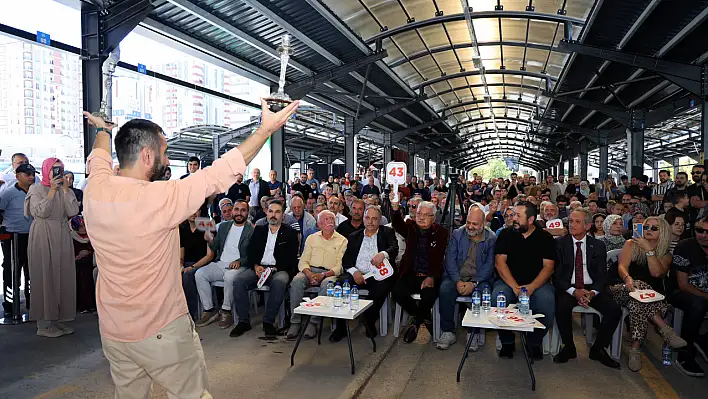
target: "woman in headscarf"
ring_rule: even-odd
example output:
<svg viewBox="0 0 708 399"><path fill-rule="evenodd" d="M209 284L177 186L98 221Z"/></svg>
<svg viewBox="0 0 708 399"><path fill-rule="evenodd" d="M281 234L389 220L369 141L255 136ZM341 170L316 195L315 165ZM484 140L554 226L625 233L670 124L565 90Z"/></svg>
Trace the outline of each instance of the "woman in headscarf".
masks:
<svg viewBox="0 0 708 399"><path fill-rule="evenodd" d="M579 192L583 197L588 198L590 195L590 191L589 182L586 180L582 180L580 183L580 187Z"/></svg>
<svg viewBox="0 0 708 399"><path fill-rule="evenodd" d="M650 217L644 220L643 236L639 237L635 236L626 242L619 257L618 274L623 283L610 286L610 292L617 303L621 306L629 309L631 340L632 344L628 356L628 368L635 372L641 370L641 342L645 339L649 322L653 323L658 329L666 344L673 349L678 349L687 345L686 341L679 337L663 319L667 306L665 300L650 302L642 302L629 296L630 292L637 290L651 290L663 292L662 278L667 274L672 262L672 257L669 251L671 236L670 227L666 221L657 217Z"/></svg>
<svg viewBox="0 0 708 399"><path fill-rule="evenodd" d="M625 237L622 234L624 228L624 224L621 216L613 214L606 217L603 223L603 231L606 234L598 239L606 244L606 250L609 251L623 248L626 241Z"/></svg>
<svg viewBox="0 0 708 399"><path fill-rule="evenodd" d="M74 248L68 220L79 213L79 204L64 176L64 164L56 158L48 158L43 162L41 182L30 187L25 200L24 210L26 215L34 218L29 232L28 259L32 289L32 306L30 310L30 318L37 321L37 335L52 338L73 333L73 328L63 325L62 321L74 320L76 313L76 280Z"/></svg>
<svg viewBox="0 0 708 399"><path fill-rule="evenodd" d="M90 242L86 229L83 217L78 215L71 219L70 224L72 241L73 239L76 270L77 298L77 311L83 313L91 312L96 310L94 278L92 274L94 265L94 250Z"/></svg>

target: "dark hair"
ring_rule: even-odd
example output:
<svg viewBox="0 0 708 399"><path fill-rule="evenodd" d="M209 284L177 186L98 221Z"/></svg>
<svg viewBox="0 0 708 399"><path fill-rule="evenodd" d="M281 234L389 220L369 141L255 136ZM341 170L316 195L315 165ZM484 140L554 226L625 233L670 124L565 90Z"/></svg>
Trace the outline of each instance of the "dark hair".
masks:
<svg viewBox="0 0 708 399"><path fill-rule="evenodd" d="M598 202L598 201L593 199L591 200L590 201L589 199L588 204L593 203L595 203L597 206Z"/></svg>
<svg viewBox="0 0 708 399"><path fill-rule="evenodd" d="M649 177L647 175L643 175L638 179L642 182L647 183L649 181Z"/></svg>
<svg viewBox="0 0 708 399"><path fill-rule="evenodd" d="M628 180L628 176L626 175L622 175L620 178L620 180Z"/></svg>
<svg viewBox="0 0 708 399"><path fill-rule="evenodd" d="M160 148L161 144L160 137L164 132L158 125L151 121L143 119L132 119L124 124L119 130L115 137L115 149L119 163L121 168L131 167L138 160L141 150L147 147L153 150L156 156L160 156Z"/></svg>
<svg viewBox="0 0 708 399"><path fill-rule="evenodd" d="M249 203L244 199L238 199L234 201L233 202L234 207L236 203L242 203L246 205L247 211L250 208Z"/></svg>
<svg viewBox="0 0 708 399"><path fill-rule="evenodd" d="M669 170L668 170L663 169L659 171L659 174L664 173L666 173L670 178L671 174Z"/></svg>
<svg viewBox="0 0 708 399"><path fill-rule="evenodd" d="M567 197L564 195L558 195L556 199L556 203L561 202L566 202L567 204L568 200Z"/></svg>
<svg viewBox="0 0 708 399"><path fill-rule="evenodd" d="M170 171L171 173L171 169L168 165L165 169L165 171Z"/></svg>
<svg viewBox="0 0 708 399"><path fill-rule="evenodd" d="M268 202L268 207L270 207L270 205L278 205L282 208L280 209L283 210L285 209L284 203L281 200L277 199L273 199Z"/></svg>
<svg viewBox="0 0 708 399"><path fill-rule="evenodd" d="M680 175L684 175L688 181L689 175L688 177L688 173L681 171L677 173L676 176L677 178Z"/></svg>
<svg viewBox="0 0 708 399"><path fill-rule="evenodd" d="M592 216L591 226L588 233L592 236L594 237L597 232L597 229L595 225L595 222L597 218L601 217L606 220L606 215L601 213L597 213ZM610 232L606 232L607 235Z"/></svg>
<svg viewBox="0 0 708 399"><path fill-rule="evenodd" d="M685 220L683 221L686 222L686 216L682 213L680 213L672 209L667 212L664 217L665 221L671 225L677 220L675 219L679 217Z"/></svg>
<svg viewBox="0 0 708 399"><path fill-rule="evenodd" d="M520 201L516 203L516 206L521 206L525 207L525 214L527 219L533 217L537 218L538 214L538 210L536 206L532 203L527 201Z"/></svg>
<svg viewBox="0 0 708 399"><path fill-rule="evenodd" d="M297 191L291 195L291 200L297 197L304 200L304 198L301 192Z"/></svg>
<svg viewBox="0 0 708 399"><path fill-rule="evenodd" d="M201 164L201 162L199 158L195 156L191 156L190 158L189 156L188 163L192 162L196 162L200 164Z"/></svg>
<svg viewBox="0 0 708 399"><path fill-rule="evenodd" d="M670 196L670 200L673 206L674 205L678 203L679 203L681 199L688 196L687 192L685 190L681 191L674 191Z"/></svg>

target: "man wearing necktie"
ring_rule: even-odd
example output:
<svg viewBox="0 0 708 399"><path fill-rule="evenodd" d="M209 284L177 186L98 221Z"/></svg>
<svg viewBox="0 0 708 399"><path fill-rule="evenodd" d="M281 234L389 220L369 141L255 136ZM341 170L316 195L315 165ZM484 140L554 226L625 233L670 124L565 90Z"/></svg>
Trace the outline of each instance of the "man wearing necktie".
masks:
<svg viewBox="0 0 708 399"><path fill-rule="evenodd" d="M572 331L572 309L576 306L591 307L602 313L602 320L598 330L596 340L590 350L589 357L600 362L607 367L619 368L619 364L611 358L605 349L610 343L621 316L621 310L607 290L606 282L607 278L606 248L603 242L586 234L592 224L592 215L584 207L572 212L569 218L569 235L557 240L558 261L555 270L556 302L556 323L564 346L554 359L554 363L563 363L577 357Z"/></svg>

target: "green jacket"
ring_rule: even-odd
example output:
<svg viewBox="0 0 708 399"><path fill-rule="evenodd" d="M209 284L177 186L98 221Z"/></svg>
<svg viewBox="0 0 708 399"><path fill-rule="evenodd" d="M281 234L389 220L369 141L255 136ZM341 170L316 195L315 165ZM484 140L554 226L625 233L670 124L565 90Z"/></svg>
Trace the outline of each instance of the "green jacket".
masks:
<svg viewBox="0 0 708 399"><path fill-rule="evenodd" d="M219 261L220 257L223 252L224 246L233 223L233 221L225 221L227 222L220 223L213 241L210 247L215 255L213 262ZM248 256L248 249L251 237L255 228L251 223L247 221L244 226L244 228L240 238L238 246L241 257L239 260L242 267L249 267L253 266L249 263Z"/></svg>

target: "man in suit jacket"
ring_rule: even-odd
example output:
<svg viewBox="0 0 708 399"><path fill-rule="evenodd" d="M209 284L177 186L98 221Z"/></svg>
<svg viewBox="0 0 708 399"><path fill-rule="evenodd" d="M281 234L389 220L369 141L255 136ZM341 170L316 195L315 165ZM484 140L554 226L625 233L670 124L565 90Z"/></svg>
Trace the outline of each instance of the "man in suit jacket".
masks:
<svg viewBox="0 0 708 399"><path fill-rule="evenodd" d="M204 310L203 316L195 325L203 327L219 319L219 327L223 329L230 327L233 323L231 308L233 297L233 283L237 276L243 272L248 262L248 250L254 226L247 221L248 205L245 201L237 201L232 212L233 220L225 222L220 224L213 241L207 250L207 255L191 267L197 270L194 275L196 285ZM224 281L224 300L220 312L215 311L213 299L211 284L220 281Z"/></svg>
<svg viewBox="0 0 708 399"><path fill-rule="evenodd" d="M557 260L554 279L556 291L556 322L564 346L554 359L554 363L564 363L576 356L576 349L573 342L572 325L572 310L574 306L592 307L603 315L595 342L590 351L589 357L611 368L619 368L619 364L610 357L605 349L610 343L614 332L621 318L621 309L606 288L607 274L605 243L586 234L592 224L592 215L583 207L572 212L569 217L569 226L570 234L557 240Z"/></svg>
<svg viewBox="0 0 708 399"><path fill-rule="evenodd" d="M250 320L248 292L256 287L259 280L266 268L271 268L271 273L266 282L270 289L263 322L263 329L266 337L276 337L275 319L283 302L288 285L297 271L298 235L295 229L283 223L285 204L279 200L272 200L268 205L267 213L268 225L259 226L255 228L249 249L249 264L246 270L237 277L233 284L235 307L239 322L230 333L230 337L238 337L251 329Z"/></svg>
<svg viewBox="0 0 708 399"><path fill-rule="evenodd" d="M265 211L259 202L262 197L270 197L270 187L267 182L261 179L260 171L258 168L254 168L252 172L252 179L249 179L246 183L249 188L250 197L249 199L250 213L254 222L259 218L254 217L260 211Z"/></svg>
<svg viewBox="0 0 708 399"><path fill-rule="evenodd" d="M421 202L417 205L415 219L404 221L398 203L393 201L393 193L391 193L392 219L392 224L396 232L405 237L406 249L399 268L400 272L392 292L394 300L402 306L414 320L410 323L404 334L404 342L409 343L416 339L420 325L425 323L427 329L431 334L433 330L431 312L432 308L438 296L444 269L444 259L448 241L448 231L435 223L436 207L430 202ZM420 293L421 300L417 302L410 296L415 293Z"/></svg>
<svg viewBox="0 0 708 399"><path fill-rule="evenodd" d="M364 318L367 337L372 338L376 335L375 323L378 317L379 312L391 290L395 281L394 275L379 282L372 277L365 279L364 275L373 271L377 271L384 259L388 260L391 266L395 268L395 261L398 251L398 245L393 228L380 226L381 210L378 206L369 206L364 213L364 230L359 230L349 234L347 247L342 260L342 267L346 272L340 277L339 281L349 280L350 284L356 284L359 288L368 290L367 299L373 300L373 305L364 312ZM344 319L337 319L337 327L328 340L336 343L346 336L346 328Z"/></svg>

